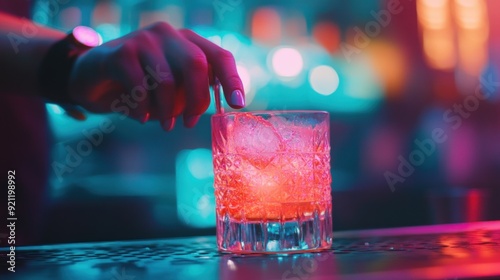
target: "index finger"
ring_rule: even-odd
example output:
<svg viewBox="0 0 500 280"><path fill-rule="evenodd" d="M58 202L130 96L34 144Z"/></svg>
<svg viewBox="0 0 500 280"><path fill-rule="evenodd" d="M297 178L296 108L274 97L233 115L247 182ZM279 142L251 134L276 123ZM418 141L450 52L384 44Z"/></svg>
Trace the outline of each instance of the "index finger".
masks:
<svg viewBox="0 0 500 280"><path fill-rule="evenodd" d="M179 30L185 37L187 39L198 46L205 54L208 62L211 66L214 73L220 81L224 90L225 99L232 108L239 109L245 107L245 96L242 82L238 74L234 57L230 52L218 46L210 41L187 29Z"/></svg>

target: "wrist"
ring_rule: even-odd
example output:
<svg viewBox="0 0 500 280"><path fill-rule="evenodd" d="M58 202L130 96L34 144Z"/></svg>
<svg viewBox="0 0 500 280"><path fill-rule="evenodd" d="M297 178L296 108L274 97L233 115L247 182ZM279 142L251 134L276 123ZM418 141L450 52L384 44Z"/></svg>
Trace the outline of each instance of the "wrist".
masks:
<svg viewBox="0 0 500 280"><path fill-rule="evenodd" d="M42 96L46 98L49 102L61 104L77 104L70 96L69 85L72 70L78 58L84 53L90 49L101 44L102 40L98 34L89 27L78 26L64 38L54 43L47 51L42 61L38 70L39 90Z"/></svg>

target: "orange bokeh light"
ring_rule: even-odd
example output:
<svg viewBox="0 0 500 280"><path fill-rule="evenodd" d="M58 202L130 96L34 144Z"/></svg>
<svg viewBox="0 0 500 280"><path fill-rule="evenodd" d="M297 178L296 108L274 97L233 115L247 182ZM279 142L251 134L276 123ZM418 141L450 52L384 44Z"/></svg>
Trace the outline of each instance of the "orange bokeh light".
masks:
<svg viewBox="0 0 500 280"><path fill-rule="evenodd" d="M329 52L333 53L339 50L341 40L340 35L340 29L334 22L324 22L320 22L314 26L313 31L313 36L315 40Z"/></svg>
<svg viewBox="0 0 500 280"><path fill-rule="evenodd" d="M276 10L271 8L261 8L256 10L252 18L251 25L251 34L254 39L263 43L274 45L279 43L281 38L282 33L281 20L280 16Z"/></svg>
<svg viewBox="0 0 500 280"><path fill-rule="evenodd" d="M488 58L488 21L487 6L485 0L419 0L417 3L417 9L418 19L422 37L424 53L427 62L430 67L441 70L452 70L457 67L472 76L478 76L484 68Z"/></svg>

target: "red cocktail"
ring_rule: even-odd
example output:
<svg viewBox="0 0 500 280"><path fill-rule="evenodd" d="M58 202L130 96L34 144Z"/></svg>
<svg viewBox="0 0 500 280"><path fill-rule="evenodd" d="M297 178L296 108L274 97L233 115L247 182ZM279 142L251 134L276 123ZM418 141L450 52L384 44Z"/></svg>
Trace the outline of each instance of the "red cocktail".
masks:
<svg viewBox="0 0 500 280"><path fill-rule="evenodd" d="M267 253L301 251L312 251L331 247L332 238L331 213L331 188L329 126L329 116L327 112L309 111L262 112L217 114L212 117L213 160L214 166L217 221L217 241L220 250L238 253Z"/></svg>

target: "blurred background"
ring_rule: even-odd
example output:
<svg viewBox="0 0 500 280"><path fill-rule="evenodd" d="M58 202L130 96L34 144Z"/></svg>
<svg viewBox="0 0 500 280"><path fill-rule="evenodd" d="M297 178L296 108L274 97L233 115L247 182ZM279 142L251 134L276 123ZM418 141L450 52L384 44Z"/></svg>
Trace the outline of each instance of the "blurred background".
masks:
<svg viewBox="0 0 500 280"><path fill-rule="evenodd" d="M166 21L178 28L189 28L234 53L247 96L247 110L279 110L300 109L329 111L331 118L333 220L334 230L388 227L500 219L500 128L500 0L401 0L379 1L351 0L271 1L213 0L116 0L112 1L40 0L35 3L32 15L36 22L68 31L78 25L92 26L108 41L158 21ZM117 115L91 115L87 121L79 122L67 117L57 105L47 104L53 139L50 191L51 198L49 220L46 224L45 239L46 243L63 242L153 238L214 234L215 219L211 154L210 115L215 111L212 105L194 129L188 130L179 125L170 133L164 133L156 122L143 125L131 120L123 120Z"/></svg>

